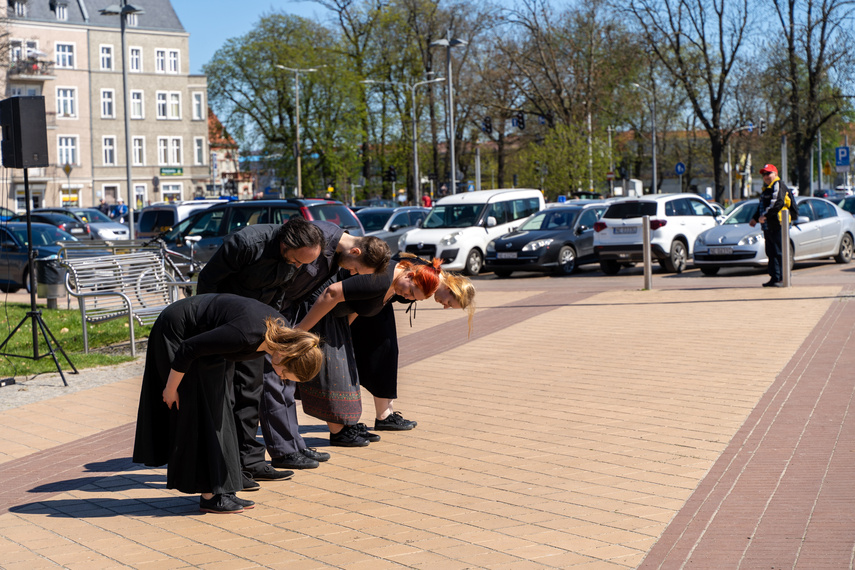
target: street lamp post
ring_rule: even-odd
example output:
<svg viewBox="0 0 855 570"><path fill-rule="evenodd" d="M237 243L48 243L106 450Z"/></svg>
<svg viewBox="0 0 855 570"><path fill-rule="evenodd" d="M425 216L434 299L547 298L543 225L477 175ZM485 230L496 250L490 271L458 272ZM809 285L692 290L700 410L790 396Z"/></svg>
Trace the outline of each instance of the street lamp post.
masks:
<svg viewBox="0 0 855 570"><path fill-rule="evenodd" d="M120 16L120 30L122 57L123 101L125 145L126 177L128 201L128 221L130 239L135 239L134 212L136 202L134 194L132 179L132 157L130 133L128 90L127 50L126 43L126 27L128 15L140 15L145 13L142 8L129 4L125 0L121 0L119 5L110 5L98 12L103 15Z"/></svg>
<svg viewBox="0 0 855 570"><path fill-rule="evenodd" d="M655 94L649 89L644 87L637 83L632 83L633 86L646 92L650 95L652 111L652 165L653 169L652 180L653 182L652 193L658 193L657 182L657 161L656 138L656 102Z"/></svg>
<svg viewBox="0 0 855 570"><path fill-rule="evenodd" d="M456 173L455 150L454 114L451 48L462 45L464 46L469 43L464 40L451 37L451 30L447 29L447 38L431 42L430 47L441 46L446 48L447 71L446 75L448 80L447 86L448 94L448 121L449 137L448 137L450 161L450 176L451 190L452 194L456 194Z"/></svg>
<svg viewBox="0 0 855 570"><path fill-rule="evenodd" d="M412 133L413 159L413 173L414 193L416 205L420 205L421 199L420 179L419 170L418 145L417 127L416 104L415 90L419 86L444 81L446 78L437 78L418 82L411 85L400 82L388 81L362 80L363 84L388 84L405 86L410 89L411 95L411 111Z"/></svg>
<svg viewBox="0 0 855 570"><path fill-rule="evenodd" d="M299 75L301 72L305 73L318 71L319 68L292 68L277 64L274 66L283 70L294 72L295 76L295 150L296 168L297 190L297 197L302 197L301 155L300 146L300 116L299 93Z"/></svg>

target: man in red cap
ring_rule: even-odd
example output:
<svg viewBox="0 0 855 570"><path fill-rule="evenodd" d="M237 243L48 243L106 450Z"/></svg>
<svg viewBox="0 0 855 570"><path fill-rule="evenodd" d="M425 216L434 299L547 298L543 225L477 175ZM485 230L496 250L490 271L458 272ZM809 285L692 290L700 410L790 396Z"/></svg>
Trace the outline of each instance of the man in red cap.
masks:
<svg viewBox="0 0 855 570"><path fill-rule="evenodd" d="M782 246L781 211L789 206L788 190L779 177L777 168L772 164L766 164L760 169L760 173L763 177L764 185L757 211L749 223L753 227L759 222L763 230L765 242L765 249L768 259L768 270L771 279L762 285L766 287L783 287L782 266Z"/></svg>

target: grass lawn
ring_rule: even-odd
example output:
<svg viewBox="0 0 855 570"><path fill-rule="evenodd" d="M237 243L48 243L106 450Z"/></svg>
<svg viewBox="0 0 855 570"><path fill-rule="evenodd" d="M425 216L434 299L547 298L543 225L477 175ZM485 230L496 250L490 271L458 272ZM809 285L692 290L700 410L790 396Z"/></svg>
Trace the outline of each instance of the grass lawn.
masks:
<svg viewBox="0 0 855 570"><path fill-rule="evenodd" d="M83 354L82 323L79 310L48 309L40 305L43 321L76 367L80 369L98 366L116 364L133 360L129 354L99 353L97 349L118 343L129 343L130 335L126 318L88 326L90 354ZM0 356L0 377L21 376L44 372L56 372L56 366L50 355L33 361L32 318L28 318L0 352L26 356L30 358ZM30 309L30 305L21 303L5 303L0 311L0 321L4 321L5 326L0 324L0 342L4 341ZM151 327L136 325L134 329L136 340L147 337ZM57 357L64 372L70 371L71 367L56 348ZM39 333L39 355L47 354L47 346L41 333Z"/></svg>

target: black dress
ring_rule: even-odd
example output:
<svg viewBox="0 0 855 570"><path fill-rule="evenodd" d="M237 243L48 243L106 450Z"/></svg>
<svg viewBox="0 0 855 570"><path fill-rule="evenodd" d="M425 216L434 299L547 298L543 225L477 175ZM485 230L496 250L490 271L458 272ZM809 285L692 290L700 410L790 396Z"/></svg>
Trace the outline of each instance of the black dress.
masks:
<svg viewBox="0 0 855 570"><path fill-rule="evenodd" d="M242 489L239 454L234 416L229 403L230 381L234 362L264 357L265 353L257 351L264 339L266 317L280 317L276 310L258 301L230 294L205 294L177 301L163 311L153 326L149 338L138 413L133 461L150 466L168 465L166 487L188 493L233 493ZM179 410L167 408L161 397L171 369L186 373L178 388Z"/></svg>

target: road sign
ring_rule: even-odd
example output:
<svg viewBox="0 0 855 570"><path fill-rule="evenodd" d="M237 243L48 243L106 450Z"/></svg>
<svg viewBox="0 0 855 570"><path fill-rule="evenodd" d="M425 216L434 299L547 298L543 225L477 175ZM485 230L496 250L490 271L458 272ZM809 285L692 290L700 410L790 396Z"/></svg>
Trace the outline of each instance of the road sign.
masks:
<svg viewBox="0 0 855 570"><path fill-rule="evenodd" d="M567 199L566 195L559 195L557 198L557 202L560 203L564 203L568 200Z"/></svg>
<svg viewBox="0 0 855 570"><path fill-rule="evenodd" d="M753 133L753 129L754 127L753 122L749 121L747 124L747 129L749 133Z"/></svg>
<svg viewBox="0 0 855 570"><path fill-rule="evenodd" d="M610 181L614 180L615 176L615 173L611 171L608 171L606 175L607 180Z"/></svg>
<svg viewBox="0 0 855 570"><path fill-rule="evenodd" d="M844 146L840 147L836 147L835 151L836 163L836 172L848 172L850 169L850 150L848 146Z"/></svg>
<svg viewBox="0 0 855 570"><path fill-rule="evenodd" d="M823 166L823 174L827 176L831 176L831 168L830 161L826 160Z"/></svg>
<svg viewBox="0 0 855 570"><path fill-rule="evenodd" d="M68 163L67 163L63 166L63 170L67 176L70 176L70 174L72 171L72 166Z"/></svg>
<svg viewBox="0 0 855 570"><path fill-rule="evenodd" d="M678 175L682 176L686 171L686 166L683 162L678 162L675 167L675 173Z"/></svg>
<svg viewBox="0 0 855 570"><path fill-rule="evenodd" d="M475 186L473 181L468 181L467 184L467 192L472 192L475 190Z"/></svg>

